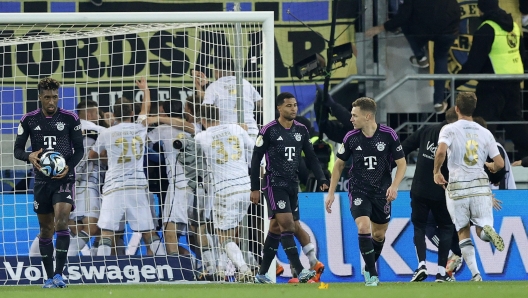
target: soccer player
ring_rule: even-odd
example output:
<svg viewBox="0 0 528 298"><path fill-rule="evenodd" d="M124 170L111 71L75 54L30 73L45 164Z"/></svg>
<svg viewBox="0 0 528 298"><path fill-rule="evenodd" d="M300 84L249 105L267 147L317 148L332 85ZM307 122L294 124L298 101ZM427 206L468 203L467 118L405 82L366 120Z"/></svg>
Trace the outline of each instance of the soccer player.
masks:
<svg viewBox="0 0 528 298"><path fill-rule="evenodd" d="M365 263L364 276L366 286L377 286L379 282L378 274L375 264L381 253L385 239L385 235L391 215L391 202L396 199L398 187L404 176L406 165L405 157L398 137L394 130L387 126L376 123L375 117L376 111L376 103L372 98L360 97L353 104L351 121L355 129L346 134L342 144L338 150L332 174L329 192L325 202L327 212L331 213L331 207L334 200L334 192L346 162L349 158L353 158L349 182L349 200L351 208L351 212L357 226L359 247ZM393 182L391 177L392 161L396 162L397 170Z"/></svg>
<svg viewBox="0 0 528 298"><path fill-rule="evenodd" d="M68 256L76 256L79 252L89 241L90 237L100 234L97 224L101 202L100 193L100 166L103 167L98 160L88 160L88 149L86 153L76 168L76 181L77 207L75 211L71 213L71 218L74 225L70 224L71 231L75 236L71 238ZM97 102L90 100L83 100L77 105L76 109L81 122L81 130L83 133L84 148L91 148L95 143L100 132L106 129L96 124L99 120L99 112Z"/></svg>
<svg viewBox="0 0 528 298"><path fill-rule="evenodd" d="M150 94L145 77L135 83L144 93L144 97L140 112L135 123L133 120L135 116L133 103L123 98L119 99L113 107L115 120L119 123L101 133L90 152L89 159L95 159L101 156L108 156L108 167L103 188L103 196L98 225L101 230L101 238L98 249L97 256L110 256L114 245L113 236L115 232L120 230L120 223L123 217L133 231L142 233L145 242L155 254L165 254L165 248L160 243L159 237L154 230L154 226L147 189L148 183L143 169L145 145L147 134L147 119L146 115L150 109Z"/></svg>
<svg viewBox="0 0 528 298"><path fill-rule="evenodd" d="M237 242L238 228L247 212L250 202L248 194L250 189L250 179L247 172L246 150L254 146L254 141L243 128L236 124L220 124L219 109L211 105L204 105L201 109L201 118L202 126L207 129L195 135L196 143L201 147L206 157L208 172L212 174L211 182L213 198L213 222L217 233L219 237L220 247L237 268L239 273L237 280L241 282L253 281L253 274L246 262Z"/></svg>
<svg viewBox="0 0 528 298"><path fill-rule="evenodd" d="M305 155L308 164L312 165L312 170L322 191L328 189L328 182L325 177L311 143L309 134L305 126L294 120L298 109L296 100L292 93L284 92L277 96L276 105L280 115L278 119L273 121L262 127L255 144L251 165L251 200L254 204L258 204L260 197L260 164L264 154L266 158L266 164L265 185L262 189L267 202L269 215L271 219L268 234L265 241L263 251L263 259L258 273L255 277L256 283L269 283L273 282L266 275L269 265L273 261L280 242L281 243L290 263L298 274L299 282L305 283L317 274L314 270L304 269L300 261L294 238L297 223L300 219L298 203L298 169L302 151Z"/></svg>
<svg viewBox="0 0 528 298"><path fill-rule="evenodd" d="M188 214L187 210L189 202L192 202L193 195L189 187L187 186L188 180L185 176L182 165L176 161L180 151L174 148L172 142L176 139L182 139L184 135L190 137L189 133L184 132L183 122L177 124L175 120L173 125L163 124L159 125L148 133L150 141L161 144L159 146L164 157L168 184L165 201L163 208L163 228L166 248L169 255L188 254L188 251L178 246L178 242L179 236L186 235L188 230ZM158 117L182 121L183 110L181 101L177 100L171 100L164 103L164 110L168 113L170 117ZM152 117L148 117L150 122Z"/></svg>
<svg viewBox="0 0 528 298"><path fill-rule="evenodd" d="M70 239L68 224L70 213L75 208L74 195L75 180L74 169L84 155L83 139L79 117L74 113L58 107L59 98L58 93L60 83L52 78L44 78L38 83L39 98L42 108L28 113L23 116L18 127L18 132L14 147L14 158L31 163L35 169L34 202L34 211L37 215L40 227L39 246L43 265L48 279L44 283L44 288L67 287L62 277L63 268L67 259L67 255ZM40 172L40 155L48 151L60 152L67 162L67 166L61 174L53 177L49 177ZM54 249L52 239L56 232L56 268L53 270L53 259ZM25 145L29 136L31 140L32 153L25 152Z"/></svg>
<svg viewBox="0 0 528 298"><path fill-rule="evenodd" d="M470 224L475 225L477 234L484 241L491 242L500 251L504 250L504 241L496 232L493 227L492 195L487 174L484 170L484 164L493 174L504 167L504 160L500 154L493 136L489 131L473 121L472 116L476 106L477 98L473 92L462 92L457 95L455 109L458 116L458 121L443 127L439 135L438 148L435 155L434 172L434 180L436 184L444 185L448 183L440 171L441 166L448 155L449 183L446 188L447 192L447 208L458 232L460 248L465 261L472 273L471 281L483 281L477 266L474 246L470 237ZM494 162L485 162L488 156L492 158Z"/></svg>

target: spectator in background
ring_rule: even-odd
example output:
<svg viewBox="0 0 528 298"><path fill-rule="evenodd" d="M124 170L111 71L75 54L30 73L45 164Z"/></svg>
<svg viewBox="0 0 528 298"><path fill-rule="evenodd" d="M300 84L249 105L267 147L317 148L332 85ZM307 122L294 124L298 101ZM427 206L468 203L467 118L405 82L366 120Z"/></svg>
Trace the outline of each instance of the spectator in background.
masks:
<svg viewBox="0 0 528 298"><path fill-rule="evenodd" d="M528 32L528 0L519 0L519 9L522 15L522 28L523 32Z"/></svg>
<svg viewBox="0 0 528 298"><path fill-rule="evenodd" d="M459 73L464 74L524 74L523 62L524 44L519 26L514 22L512 16L500 8L497 0L478 0L478 8L480 9L483 22L473 36L473 41L468 58ZM476 88L477 104L473 116L481 116L487 121L523 121L520 82L519 80L488 80L478 84ZM513 141L521 157L528 156L528 125L521 124L505 125L506 136ZM497 125L489 125L488 129L494 134ZM455 83L456 88L466 82L462 80Z"/></svg>
<svg viewBox="0 0 528 298"><path fill-rule="evenodd" d="M323 132L329 139L337 143L341 143L348 132L354 129L354 128L350 121L351 117L351 111L335 101L328 93L324 101L322 95L324 91L316 84L317 90L314 106L316 117L316 121L319 127L319 130ZM336 120L329 120L329 113L336 117Z"/></svg>
<svg viewBox="0 0 528 298"><path fill-rule="evenodd" d="M396 31L400 26L415 56L410 56L410 61L413 66L421 68L425 68L429 67L429 61L426 55L425 47L429 41L434 41L434 74L447 74L448 70L447 63L449 50L458 34L458 30L460 21L460 8L457 0L405 0L400 5L397 13L394 17L383 24L369 29L365 32L367 37L372 37L384 31ZM446 112L448 104L444 97L445 85L445 80L435 80L434 87L434 94L433 98L435 111L439 114Z"/></svg>

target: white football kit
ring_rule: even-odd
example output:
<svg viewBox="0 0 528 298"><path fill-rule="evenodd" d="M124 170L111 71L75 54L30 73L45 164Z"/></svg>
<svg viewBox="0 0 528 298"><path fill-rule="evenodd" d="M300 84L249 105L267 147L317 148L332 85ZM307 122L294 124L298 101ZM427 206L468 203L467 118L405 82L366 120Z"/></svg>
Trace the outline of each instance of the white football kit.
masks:
<svg viewBox="0 0 528 298"><path fill-rule="evenodd" d="M119 231L119 224L123 217L133 231L146 231L153 230L154 226L147 190L148 184L143 168L146 137L147 137L147 128L141 123L120 123L102 132L94 146L93 150L100 154L103 150L107 150L108 162L108 168L103 189L102 205L98 225L102 229L114 231ZM145 118L139 117L138 122Z"/></svg>
<svg viewBox="0 0 528 298"><path fill-rule="evenodd" d="M239 223L247 212L247 209L250 203L250 179L248 173L248 165L246 161L246 150L253 147L254 143L253 139L249 137L248 133L238 125L234 124L224 124L211 127L195 136L195 140L201 147L207 159L208 172L211 173L211 186L213 189L214 199L213 220L216 228L223 230L231 229L237 227Z"/></svg>
<svg viewBox="0 0 528 298"><path fill-rule="evenodd" d="M469 225L470 222L477 226L483 227L486 225L493 226L492 198L488 178L484 168L487 157L493 158L500 154L493 136L489 131L475 122L464 120L459 120L443 127L440 133L438 143L445 143L448 147L447 153L448 157L449 183L446 190L447 207L457 231Z"/></svg>
<svg viewBox="0 0 528 298"><path fill-rule="evenodd" d="M181 139L185 137L190 137L190 134L168 125L160 125L147 133L151 142L161 142L160 147L164 156L167 178L169 182L163 210L163 223L169 222L180 223L187 225L188 221L188 207L192 205L193 197L192 189L187 185L188 181L185 175L182 165L176 161L180 151L173 148L173 141L177 139Z"/></svg>

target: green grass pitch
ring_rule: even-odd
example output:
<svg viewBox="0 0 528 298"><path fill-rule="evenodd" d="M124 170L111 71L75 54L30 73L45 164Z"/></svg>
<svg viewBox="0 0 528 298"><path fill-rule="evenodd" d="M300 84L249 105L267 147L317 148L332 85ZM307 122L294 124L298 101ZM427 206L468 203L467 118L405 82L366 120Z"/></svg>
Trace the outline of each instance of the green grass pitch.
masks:
<svg viewBox="0 0 528 298"><path fill-rule="evenodd" d="M433 282L411 283L382 283L377 287L366 287L361 283L330 283L327 289L319 289L320 284L276 284L270 285L248 284L180 284L176 283L109 285L73 285L63 289L43 289L37 286L10 286L0 287L1 297L58 298L168 298L236 298L241 297L258 298L262 297L271 298L315 298L368 297L389 298L393 297L404 298L445 298L462 297L466 298L475 297L481 298L516 297L528 297L528 280L519 282L461 282L438 284Z"/></svg>

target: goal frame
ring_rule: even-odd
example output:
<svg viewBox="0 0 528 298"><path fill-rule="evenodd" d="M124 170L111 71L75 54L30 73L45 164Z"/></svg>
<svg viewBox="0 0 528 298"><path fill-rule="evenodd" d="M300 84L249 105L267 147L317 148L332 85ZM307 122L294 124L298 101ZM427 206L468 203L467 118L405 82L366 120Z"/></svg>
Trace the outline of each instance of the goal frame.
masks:
<svg viewBox="0 0 528 298"><path fill-rule="evenodd" d="M9 25L26 24L77 24L82 25L95 24L99 25L104 24L133 24L156 23L205 23L209 24L214 23L230 23L257 22L262 24L261 30L262 32L262 91L263 123L266 124L274 119L275 102L274 65L274 13L270 11L260 12L231 12L220 11L216 12L147 12L141 13L137 12L117 13L104 12L98 13L59 13L55 14L45 13L0 13L0 25L9 24ZM266 236L269 229L269 220L264 220L263 236ZM263 212L263 218L267 219L267 209L264 205ZM270 272L275 272L275 261L270 268ZM271 278L275 281L275 274L271 274Z"/></svg>

